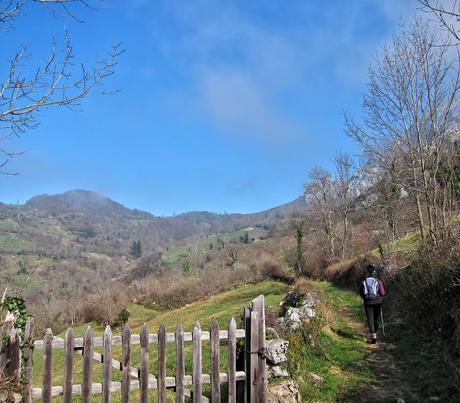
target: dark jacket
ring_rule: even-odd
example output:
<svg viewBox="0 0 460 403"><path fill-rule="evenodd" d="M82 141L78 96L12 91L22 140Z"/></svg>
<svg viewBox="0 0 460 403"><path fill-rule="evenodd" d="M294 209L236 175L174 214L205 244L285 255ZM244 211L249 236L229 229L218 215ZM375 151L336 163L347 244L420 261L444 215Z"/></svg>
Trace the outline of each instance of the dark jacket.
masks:
<svg viewBox="0 0 460 403"><path fill-rule="evenodd" d="M378 279L376 279L378 283L378 296L375 298L371 300L367 300L365 297L364 286L364 281L368 278L374 278L375 280L375 277L367 277L361 284L360 286L359 293L364 302L365 305L372 305L381 304L382 302L382 298L385 294L384 285L382 281Z"/></svg>

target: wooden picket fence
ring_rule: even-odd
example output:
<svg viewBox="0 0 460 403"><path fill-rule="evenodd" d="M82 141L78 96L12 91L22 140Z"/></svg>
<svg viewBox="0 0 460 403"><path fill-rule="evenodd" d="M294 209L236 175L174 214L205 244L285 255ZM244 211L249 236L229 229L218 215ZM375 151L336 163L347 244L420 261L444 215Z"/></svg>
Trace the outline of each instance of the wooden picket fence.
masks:
<svg viewBox="0 0 460 403"><path fill-rule="evenodd" d="M123 330L121 336L113 335L111 328L107 326L102 337L94 337L90 326L86 331L85 336L81 338L74 337L72 328L68 329L64 339L54 336L49 328L43 340L37 340L21 351L26 357L23 373L23 398L26 403L38 398L44 403L51 402L53 397L62 396L65 403L73 402L73 397L79 395L83 402L91 402L93 395L102 394L102 402L111 402L112 393L120 393L122 402L130 402L131 391L138 390L140 402L147 403L156 389L159 403L166 402L166 390L174 390L176 402L184 402L186 397L196 402L204 402L210 400L203 395L203 384L210 384L212 403L221 401L254 403L267 401L267 372L265 356L265 320L264 297L261 295L252 301L250 307L244 310L244 329L237 329L235 319L231 319L227 330L220 330L217 322L213 320L210 331L202 330L200 324L196 324L191 332L184 332L182 325L178 324L175 333L166 333L164 325L160 325L158 333L151 334L145 323L139 335L132 334L128 324ZM64 349L64 380L62 386L53 386L53 352L57 349ZM42 386L37 388L32 386L33 350L43 350ZM175 376L167 376L166 369L167 343L175 343ZM77 353L83 356L82 384L73 384L75 366L74 357ZM210 355L211 359L210 374L203 374L203 341L209 341ZM185 374L185 342L192 342L192 374ZM244 364L237 368L237 339L244 339ZM228 367L226 372L220 372L220 350L223 346L227 347ZM93 383L93 364L96 362L102 365L102 383ZM140 368L132 366L132 345L140 345ZM153 348L157 349L158 368L155 375L149 365L149 352L153 352ZM17 358L19 345L16 339L9 342L10 356ZM112 350L113 346L121 346L123 360L119 361L113 358ZM112 381L112 371L121 371L121 381ZM26 330L28 335L33 334L33 321L30 317ZM228 385L226 396L221 393L221 386L224 382ZM22 371L12 369L11 373L18 374ZM97 347L102 348L102 354L95 351ZM22 359L16 358L14 362L19 363Z"/></svg>

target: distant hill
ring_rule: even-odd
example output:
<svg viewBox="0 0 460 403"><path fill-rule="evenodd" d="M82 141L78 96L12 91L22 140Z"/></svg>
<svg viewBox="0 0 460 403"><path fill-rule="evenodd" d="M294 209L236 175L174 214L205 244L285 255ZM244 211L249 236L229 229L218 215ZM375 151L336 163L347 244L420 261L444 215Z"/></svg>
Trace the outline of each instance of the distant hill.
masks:
<svg viewBox="0 0 460 403"><path fill-rule="evenodd" d="M0 231L0 251L12 251L30 249L46 254L50 253L69 254L73 255L79 251L95 252L115 256L128 255L133 241L141 240L145 253L154 253L172 245L184 243L187 238L225 232L236 231L249 226L264 226L270 229L278 221L303 208L305 202L300 198L288 203L265 211L252 214L219 214L208 212L190 212L165 218L157 217L147 212L129 208L98 193L84 190L72 190L61 194L51 195L39 195L32 198L23 205L10 205L0 204ZM16 238L18 242L7 242L8 235Z"/></svg>

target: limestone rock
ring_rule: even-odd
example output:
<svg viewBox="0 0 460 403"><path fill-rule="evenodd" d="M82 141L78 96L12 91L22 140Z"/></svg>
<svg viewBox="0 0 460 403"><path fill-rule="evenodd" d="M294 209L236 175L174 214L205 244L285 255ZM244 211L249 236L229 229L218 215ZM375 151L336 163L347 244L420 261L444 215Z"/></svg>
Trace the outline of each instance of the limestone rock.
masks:
<svg viewBox="0 0 460 403"><path fill-rule="evenodd" d="M313 293L307 293L304 297L304 298L302 302L302 307L314 308L320 305L320 301L317 295Z"/></svg>
<svg viewBox="0 0 460 403"><path fill-rule="evenodd" d="M287 380L280 383L276 384L269 385L268 391L267 402L270 403L296 403L301 402L301 396L300 398L299 388L296 382L292 380Z"/></svg>
<svg viewBox="0 0 460 403"><path fill-rule="evenodd" d="M290 330L294 330L298 329L301 325L303 321L308 320L316 317L316 312L311 308L307 306L303 306L298 308L290 307L287 310L284 319L283 325L285 329Z"/></svg>
<svg viewBox="0 0 460 403"><path fill-rule="evenodd" d="M288 370L283 369L279 366L274 366L269 369L269 377L288 377L289 375L290 374L286 371Z"/></svg>
<svg viewBox="0 0 460 403"><path fill-rule="evenodd" d="M308 378L313 384L318 385L322 383L323 383L324 379L320 376L314 373L310 372L309 374L308 372Z"/></svg>
<svg viewBox="0 0 460 403"><path fill-rule="evenodd" d="M285 340L281 339L273 339L267 341L266 348L266 356L268 361L276 365L287 361L287 350L289 342Z"/></svg>

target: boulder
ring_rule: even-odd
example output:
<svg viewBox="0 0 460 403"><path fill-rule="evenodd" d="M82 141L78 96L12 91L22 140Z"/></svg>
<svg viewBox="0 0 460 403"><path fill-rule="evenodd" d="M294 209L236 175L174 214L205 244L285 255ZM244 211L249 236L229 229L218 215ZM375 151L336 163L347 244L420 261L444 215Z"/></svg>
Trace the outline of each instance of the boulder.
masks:
<svg viewBox="0 0 460 403"><path fill-rule="evenodd" d="M292 380L287 380L280 383L274 384L269 385L268 391L267 402L270 403L294 403L301 402L301 396L300 398L299 388L296 382Z"/></svg>
<svg viewBox="0 0 460 403"><path fill-rule="evenodd" d="M281 339L273 339L267 341L266 348L266 357L269 362L276 365L287 361L287 350L289 342L285 340Z"/></svg>

